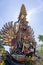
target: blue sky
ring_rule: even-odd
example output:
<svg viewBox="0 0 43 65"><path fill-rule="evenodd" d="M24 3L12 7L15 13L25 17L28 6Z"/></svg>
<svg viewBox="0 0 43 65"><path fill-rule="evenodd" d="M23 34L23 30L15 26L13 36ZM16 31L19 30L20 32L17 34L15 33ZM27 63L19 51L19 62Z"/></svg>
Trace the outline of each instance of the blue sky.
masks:
<svg viewBox="0 0 43 65"><path fill-rule="evenodd" d="M27 20L28 20L31 27L33 28L36 41L38 42L36 43L39 43L38 39L38 35L41 34L43 34L43 0L0 0L0 31L1 29L5 23L11 21L15 21L13 22L17 21L20 10L21 5L24 4L26 8L27 12ZM42 42L41 41L41 43L42 43Z"/></svg>

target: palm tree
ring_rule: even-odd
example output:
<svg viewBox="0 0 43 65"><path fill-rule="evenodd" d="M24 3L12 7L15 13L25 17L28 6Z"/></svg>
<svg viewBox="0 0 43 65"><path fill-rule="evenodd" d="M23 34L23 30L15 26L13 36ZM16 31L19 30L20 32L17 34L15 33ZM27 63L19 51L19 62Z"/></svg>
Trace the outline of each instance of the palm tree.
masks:
<svg viewBox="0 0 43 65"><path fill-rule="evenodd" d="M43 35L40 35L38 36L39 42L41 42L39 41L43 42ZM42 53L43 49L43 44L40 44L40 50Z"/></svg>
<svg viewBox="0 0 43 65"><path fill-rule="evenodd" d="M39 41L42 41L43 43L43 35L39 35L38 37Z"/></svg>

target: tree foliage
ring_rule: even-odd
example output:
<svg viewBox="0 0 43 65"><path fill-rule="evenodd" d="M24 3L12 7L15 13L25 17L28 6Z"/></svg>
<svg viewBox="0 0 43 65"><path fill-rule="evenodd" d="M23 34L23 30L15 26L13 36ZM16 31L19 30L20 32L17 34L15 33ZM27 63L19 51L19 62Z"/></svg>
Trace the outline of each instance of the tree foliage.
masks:
<svg viewBox="0 0 43 65"><path fill-rule="evenodd" d="M43 43L43 35L39 35L38 37L39 41L42 41Z"/></svg>

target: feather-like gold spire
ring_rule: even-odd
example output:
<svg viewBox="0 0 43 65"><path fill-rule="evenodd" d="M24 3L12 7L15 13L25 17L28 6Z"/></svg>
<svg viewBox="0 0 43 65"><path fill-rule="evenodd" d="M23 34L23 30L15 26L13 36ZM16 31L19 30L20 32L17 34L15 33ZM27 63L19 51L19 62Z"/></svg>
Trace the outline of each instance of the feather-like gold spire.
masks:
<svg viewBox="0 0 43 65"><path fill-rule="evenodd" d="M26 9L24 4L22 4L19 16L19 20L22 16L22 19L25 23L26 19L27 14Z"/></svg>

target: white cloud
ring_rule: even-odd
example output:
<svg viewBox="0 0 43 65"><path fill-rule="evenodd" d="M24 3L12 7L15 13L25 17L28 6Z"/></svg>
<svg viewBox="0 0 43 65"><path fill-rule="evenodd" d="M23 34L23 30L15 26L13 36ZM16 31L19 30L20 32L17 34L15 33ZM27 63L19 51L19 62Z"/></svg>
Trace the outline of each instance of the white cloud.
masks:
<svg viewBox="0 0 43 65"><path fill-rule="evenodd" d="M34 15L43 11L43 2L41 1L40 0L40 5L38 5L38 7L30 9L27 13L28 13L27 17L27 21L28 20Z"/></svg>
<svg viewBox="0 0 43 65"><path fill-rule="evenodd" d="M40 4L35 8L30 9L27 13L28 13L27 18L28 22L29 21L31 21L31 22L28 23L32 26L35 27L33 26L34 22L35 21L32 21L31 20L32 16L34 18L33 16L35 15L35 18L37 14L43 12L43 2L40 0L39 1ZM37 31L38 34L35 34L35 39L37 40L37 44L41 44L40 43L42 44L43 43L39 42L37 36L38 36L39 32ZM35 30L36 30L36 28L32 28ZM37 22L35 22L35 23L36 23ZM42 32L41 33L42 35Z"/></svg>

